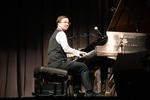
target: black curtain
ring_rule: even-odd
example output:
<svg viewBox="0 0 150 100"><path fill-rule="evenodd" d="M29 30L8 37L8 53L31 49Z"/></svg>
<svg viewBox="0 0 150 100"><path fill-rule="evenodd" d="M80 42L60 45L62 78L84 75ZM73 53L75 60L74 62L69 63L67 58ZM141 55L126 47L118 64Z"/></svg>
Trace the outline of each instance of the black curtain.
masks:
<svg viewBox="0 0 150 100"><path fill-rule="evenodd" d="M69 16L71 24L70 28L67 32L68 37L78 37L69 40L70 45L75 48L83 48L93 41L98 38L91 35L95 33L94 28L96 25L99 29L103 35L106 31L111 17L109 11L109 10L113 3L113 0L10 0L12 1L5 0L1 0L1 10L0 8L1 14L1 21L0 52L0 97L4 98L11 97L31 97L34 90L34 84L33 71L35 67L40 66L47 66L47 50L49 38L55 29L57 24L55 23L56 19L59 15L65 15ZM87 34L87 36L83 37L80 35L85 35L83 34Z"/></svg>

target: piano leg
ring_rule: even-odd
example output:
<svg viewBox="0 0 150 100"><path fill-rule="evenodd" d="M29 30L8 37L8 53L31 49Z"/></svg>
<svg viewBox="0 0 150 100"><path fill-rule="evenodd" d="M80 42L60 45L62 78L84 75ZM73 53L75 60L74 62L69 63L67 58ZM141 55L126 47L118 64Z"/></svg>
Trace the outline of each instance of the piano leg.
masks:
<svg viewBox="0 0 150 100"><path fill-rule="evenodd" d="M98 68L94 73L94 87L93 85L94 90L96 93L100 93L101 91L101 81L100 72L100 68Z"/></svg>
<svg viewBox="0 0 150 100"><path fill-rule="evenodd" d="M120 97L136 97L138 96L145 97L149 96L150 92L150 80L149 82L150 76L150 53L142 52L136 52L138 53L126 54L119 54L116 61L116 64L114 68L114 77L116 88L117 96Z"/></svg>
<svg viewBox="0 0 150 100"><path fill-rule="evenodd" d="M117 96L120 97L135 97L139 96L141 97L145 97L149 96L150 92L150 81L149 83L150 76L150 72L146 70L141 69L139 70L132 70L116 71L114 74L114 76L116 87Z"/></svg>

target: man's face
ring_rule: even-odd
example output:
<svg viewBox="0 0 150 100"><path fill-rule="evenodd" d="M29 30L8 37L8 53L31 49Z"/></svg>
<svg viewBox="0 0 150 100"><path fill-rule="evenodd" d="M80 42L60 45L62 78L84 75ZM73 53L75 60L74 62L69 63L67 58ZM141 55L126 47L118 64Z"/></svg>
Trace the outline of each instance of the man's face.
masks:
<svg viewBox="0 0 150 100"><path fill-rule="evenodd" d="M64 31L68 29L70 24L69 19L68 18L64 18L58 23L58 27L62 29Z"/></svg>

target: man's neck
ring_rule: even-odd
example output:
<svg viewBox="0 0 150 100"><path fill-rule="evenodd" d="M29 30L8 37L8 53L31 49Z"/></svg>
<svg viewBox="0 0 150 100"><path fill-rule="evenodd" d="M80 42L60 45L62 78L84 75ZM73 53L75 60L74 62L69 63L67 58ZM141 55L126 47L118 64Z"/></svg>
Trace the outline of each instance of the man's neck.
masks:
<svg viewBox="0 0 150 100"><path fill-rule="evenodd" d="M58 26L57 29L62 31L62 28Z"/></svg>

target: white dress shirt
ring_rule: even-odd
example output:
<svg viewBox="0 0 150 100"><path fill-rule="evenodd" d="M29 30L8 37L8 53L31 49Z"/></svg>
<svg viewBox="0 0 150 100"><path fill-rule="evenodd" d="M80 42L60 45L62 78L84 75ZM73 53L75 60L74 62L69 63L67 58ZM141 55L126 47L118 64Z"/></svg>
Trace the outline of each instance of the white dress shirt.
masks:
<svg viewBox="0 0 150 100"><path fill-rule="evenodd" d="M68 43L67 37L65 32L63 31L61 31L57 33L56 37L56 41L61 45L63 49L66 54L70 54L76 56L80 56L80 53L81 51L75 49L70 47Z"/></svg>

